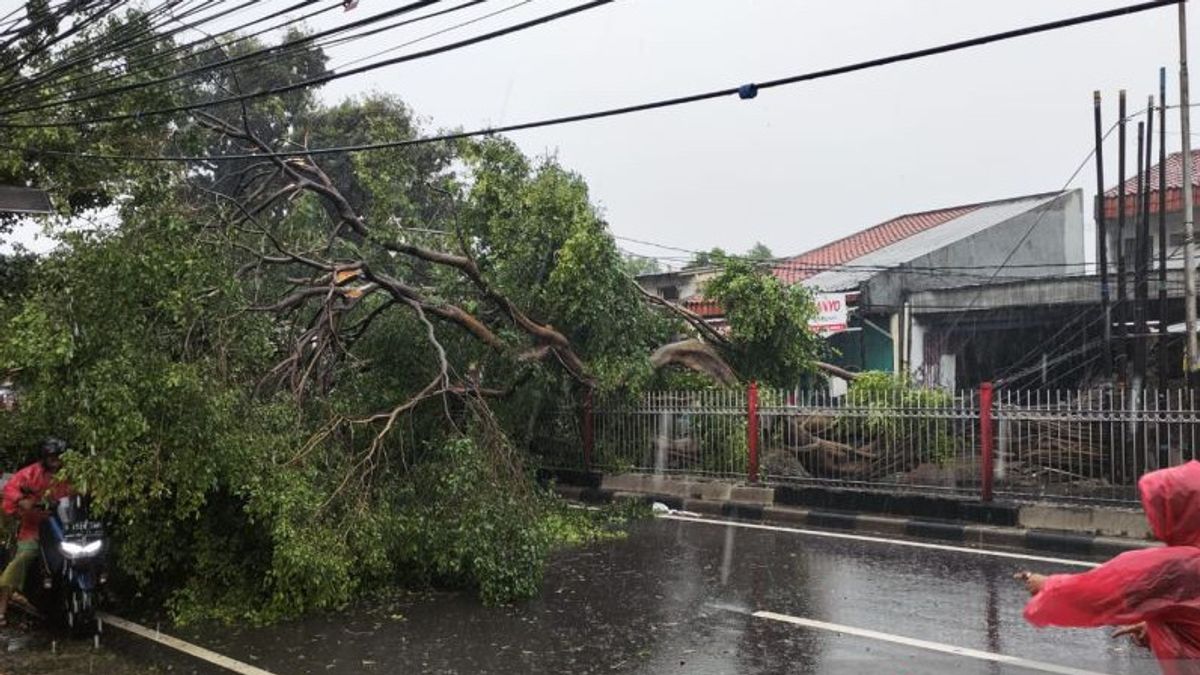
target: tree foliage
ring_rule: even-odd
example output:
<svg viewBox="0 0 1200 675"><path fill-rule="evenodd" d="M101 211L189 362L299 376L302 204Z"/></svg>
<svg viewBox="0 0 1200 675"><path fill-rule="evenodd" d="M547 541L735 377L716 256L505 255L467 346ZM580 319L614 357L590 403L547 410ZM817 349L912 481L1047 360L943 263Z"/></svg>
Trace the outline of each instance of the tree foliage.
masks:
<svg viewBox="0 0 1200 675"><path fill-rule="evenodd" d="M761 242L756 242L754 246L749 249L744 256L748 259L756 261L764 261L769 260L775 257L771 249Z"/></svg>
<svg viewBox="0 0 1200 675"><path fill-rule="evenodd" d="M662 265L654 258L626 254L623 256L625 271L627 275L634 278L645 275L656 274L663 271Z"/></svg>
<svg viewBox="0 0 1200 675"><path fill-rule="evenodd" d="M6 465L18 464L40 436L53 432L73 440L67 471L114 523L119 567L130 589L153 595L182 619L265 620L343 604L367 592L401 582L474 588L486 602L503 602L532 595L555 542L601 536L609 523L571 517L531 479L538 460L530 440L585 390L635 390L659 379L649 355L672 338L692 336L728 356L745 376L781 383L806 369L816 349L803 327L804 292L776 286L751 268L730 265L713 286L732 310L733 337L727 339L668 302L651 301L629 280L628 269L582 179L553 157L530 158L503 137L315 157L272 157L276 150L420 138L428 132L418 117L395 97L375 95L323 106L309 90L181 116L58 129L10 128L0 150L0 181L35 183L52 191L61 215L46 222L61 243L48 257L0 259L0 322L0 372L19 371L21 413L0 416ZM54 116L76 119L283 85L324 72L325 56L312 47L117 96L56 108ZM20 72L19 105L89 92L106 61L85 67L76 86L38 75L79 59L146 17L135 12L89 29L78 39L30 60ZM252 160L172 164L94 161L70 156L69 152L259 154ZM166 72L205 67L259 45L243 40L223 49L203 43L178 60L150 60ZM114 58L140 62L175 45L166 36ZM152 68L130 77L154 78Z"/></svg>
<svg viewBox="0 0 1200 675"><path fill-rule="evenodd" d="M744 377L782 387L796 386L804 375L813 372L813 361L824 352L824 341L808 328L808 322L817 315L811 291L799 284L785 284L770 272L743 260L727 260L718 275L705 284L704 295L722 307L730 329L731 342L729 353L731 365Z"/></svg>

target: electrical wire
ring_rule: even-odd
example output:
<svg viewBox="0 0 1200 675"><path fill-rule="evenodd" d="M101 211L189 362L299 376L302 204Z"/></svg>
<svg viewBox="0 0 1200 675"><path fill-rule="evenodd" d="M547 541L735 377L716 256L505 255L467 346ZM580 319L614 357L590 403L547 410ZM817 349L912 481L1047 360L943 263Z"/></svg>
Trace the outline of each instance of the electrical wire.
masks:
<svg viewBox="0 0 1200 675"><path fill-rule="evenodd" d="M85 15L82 19L72 22L71 27L66 30L47 37L44 41L21 54L14 63L4 63L4 69L10 71L10 80L18 75L22 67L31 60L44 52L54 45L81 31L118 8L122 5L127 4L131 0L115 0L91 14ZM0 52L6 49L30 31L22 31L0 46ZM52 16L41 19L38 23L44 23L61 20L63 16Z"/></svg>
<svg viewBox="0 0 1200 675"><path fill-rule="evenodd" d="M506 7L448 27L413 40L381 50L372 54L339 64L335 69L349 67L389 53L392 53L406 47L440 35L450 31L459 29L514 10L531 3L534 0L522 0ZM476 4L483 0L473 0L469 4Z"/></svg>
<svg viewBox="0 0 1200 675"><path fill-rule="evenodd" d="M57 76L86 68L106 57L121 51L128 53L159 41L165 41L190 30L198 30L205 24L235 16L259 4L263 0L245 0L231 7L219 8L229 0L204 0L199 5L178 13L172 12L180 0L171 0L145 13L141 22L131 22L114 30L113 34L100 39L88 49L48 69L47 73ZM7 82L0 90L7 95L35 88L46 80L34 81ZM219 10L203 16L196 16L213 7ZM184 5L193 0L185 0Z"/></svg>
<svg viewBox="0 0 1200 675"><path fill-rule="evenodd" d="M169 24L199 13L214 5L219 5L227 0L203 0L198 6L192 7L177 16L172 12L178 6L184 6L195 0L167 0L158 5L141 11L136 21L128 21L93 42L84 44L79 53L51 67L47 71L57 73L80 69L100 60L114 49L131 49L159 39L164 39L184 28L163 32L163 28ZM27 91L36 87L33 78L24 80L14 77L19 73L14 70L14 76L7 79L0 87L0 91L7 96ZM250 5L259 0L250 0L230 11L237 11ZM107 14L115 12L116 6L108 8Z"/></svg>
<svg viewBox="0 0 1200 675"><path fill-rule="evenodd" d="M371 149L409 145L555 125L671 107L735 95L744 99L753 98L763 90L807 82L975 47L996 42L1139 13L1177 4L1184 0L1152 0L1152 1L1030 26L856 63L741 86L606 110L436 137L388 144L369 144L352 148ZM198 110L311 87L396 64L431 56L487 41L611 3L614 0L595 0L587 3L479 36L428 50L313 78L295 83L215 100L152 110L98 117L82 120L17 123L0 123L0 128L44 128L85 125L119 121ZM276 154L281 157L314 154L312 150ZM189 158L182 161L203 161ZM255 154L260 158L269 155Z"/></svg>
<svg viewBox="0 0 1200 675"><path fill-rule="evenodd" d="M151 68L158 69L171 66L196 57L192 49L204 43L213 42L234 33L239 34L225 46L255 39L260 36L294 24L300 24L323 14L343 7L342 0L331 0L332 4L297 17L291 18L251 33L242 33L245 29L316 3L321 0L303 0L282 9L251 21L190 42L183 43L154 54L65 80L56 80L56 76L78 69L78 63L91 64L86 60L76 60L76 67L70 67L70 62L57 65L22 83L35 86L45 83L52 83L55 89L52 95L61 95L71 89L79 89L85 87L103 87L133 77L140 69ZM168 58L182 52L181 57ZM0 87L1 94L4 88Z"/></svg>
<svg viewBox="0 0 1200 675"><path fill-rule="evenodd" d="M264 56L276 55L300 45L310 45L319 39L364 26L400 15L405 14L436 4L443 0L416 0L404 5L336 27L301 37L281 44L226 58L216 63L199 66L166 76L127 84L100 91L86 93L66 98L20 107L0 110L0 115L13 115L21 113L35 112L121 94L161 85L246 62Z"/></svg>

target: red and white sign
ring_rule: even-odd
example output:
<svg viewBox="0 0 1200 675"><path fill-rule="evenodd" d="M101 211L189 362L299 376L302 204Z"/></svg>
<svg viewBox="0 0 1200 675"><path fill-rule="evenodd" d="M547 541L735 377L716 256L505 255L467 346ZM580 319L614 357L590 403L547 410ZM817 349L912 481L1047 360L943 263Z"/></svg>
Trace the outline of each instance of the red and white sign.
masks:
<svg viewBox="0 0 1200 675"><path fill-rule="evenodd" d="M825 336L848 330L848 314L846 296L843 292L837 294L817 294L814 299L818 312L817 316L809 321L810 329Z"/></svg>

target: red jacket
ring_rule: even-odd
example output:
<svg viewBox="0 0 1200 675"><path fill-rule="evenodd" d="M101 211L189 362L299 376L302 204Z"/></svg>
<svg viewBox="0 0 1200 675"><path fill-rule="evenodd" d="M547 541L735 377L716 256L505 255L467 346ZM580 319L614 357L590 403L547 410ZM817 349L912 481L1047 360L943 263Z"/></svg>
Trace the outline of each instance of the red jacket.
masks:
<svg viewBox="0 0 1200 675"><path fill-rule="evenodd" d="M14 474L4 486L3 490L2 505L3 511L10 516L19 514L18 502L27 496L32 496L36 502L46 496L55 501L70 494L72 489L66 482L55 479L53 475L47 473L40 461L24 467ZM18 541L37 540L40 525L49 514L39 509L31 509L22 515L20 528L18 534Z"/></svg>
<svg viewBox="0 0 1200 675"><path fill-rule="evenodd" d="M1089 627L1127 625L1146 621L1149 645L1166 673L1200 673L1200 462L1193 461L1184 465L1147 474L1138 482L1145 513L1156 537L1165 543L1165 547L1127 552L1086 573L1052 575L1025 608L1025 618L1036 626Z"/></svg>

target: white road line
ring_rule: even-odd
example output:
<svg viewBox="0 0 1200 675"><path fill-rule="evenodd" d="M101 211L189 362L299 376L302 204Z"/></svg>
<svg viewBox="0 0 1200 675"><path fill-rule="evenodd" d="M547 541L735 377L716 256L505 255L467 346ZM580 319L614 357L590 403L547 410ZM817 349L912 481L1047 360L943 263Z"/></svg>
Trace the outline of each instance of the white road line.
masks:
<svg viewBox="0 0 1200 675"><path fill-rule="evenodd" d="M1098 563L1060 558L1032 555L987 549L945 545L931 543L818 530L814 530L736 521L718 520L678 515L659 515L662 519L771 531L785 532L818 537L887 544L917 548L947 551L1030 561L1092 568L1099 567Z"/></svg>
<svg viewBox="0 0 1200 675"><path fill-rule="evenodd" d="M220 654L118 617L108 614L101 614L100 617L105 625L117 628L138 636L177 650L193 657L241 675L275 675L270 672Z"/></svg>
<svg viewBox="0 0 1200 675"><path fill-rule="evenodd" d="M962 657L967 657L1036 671L1066 675L1104 675L1091 671L1025 659L1013 656L889 634L871 630L764 611L752 612L753 617L787 623L812 629L827 631Z"/></svg>

